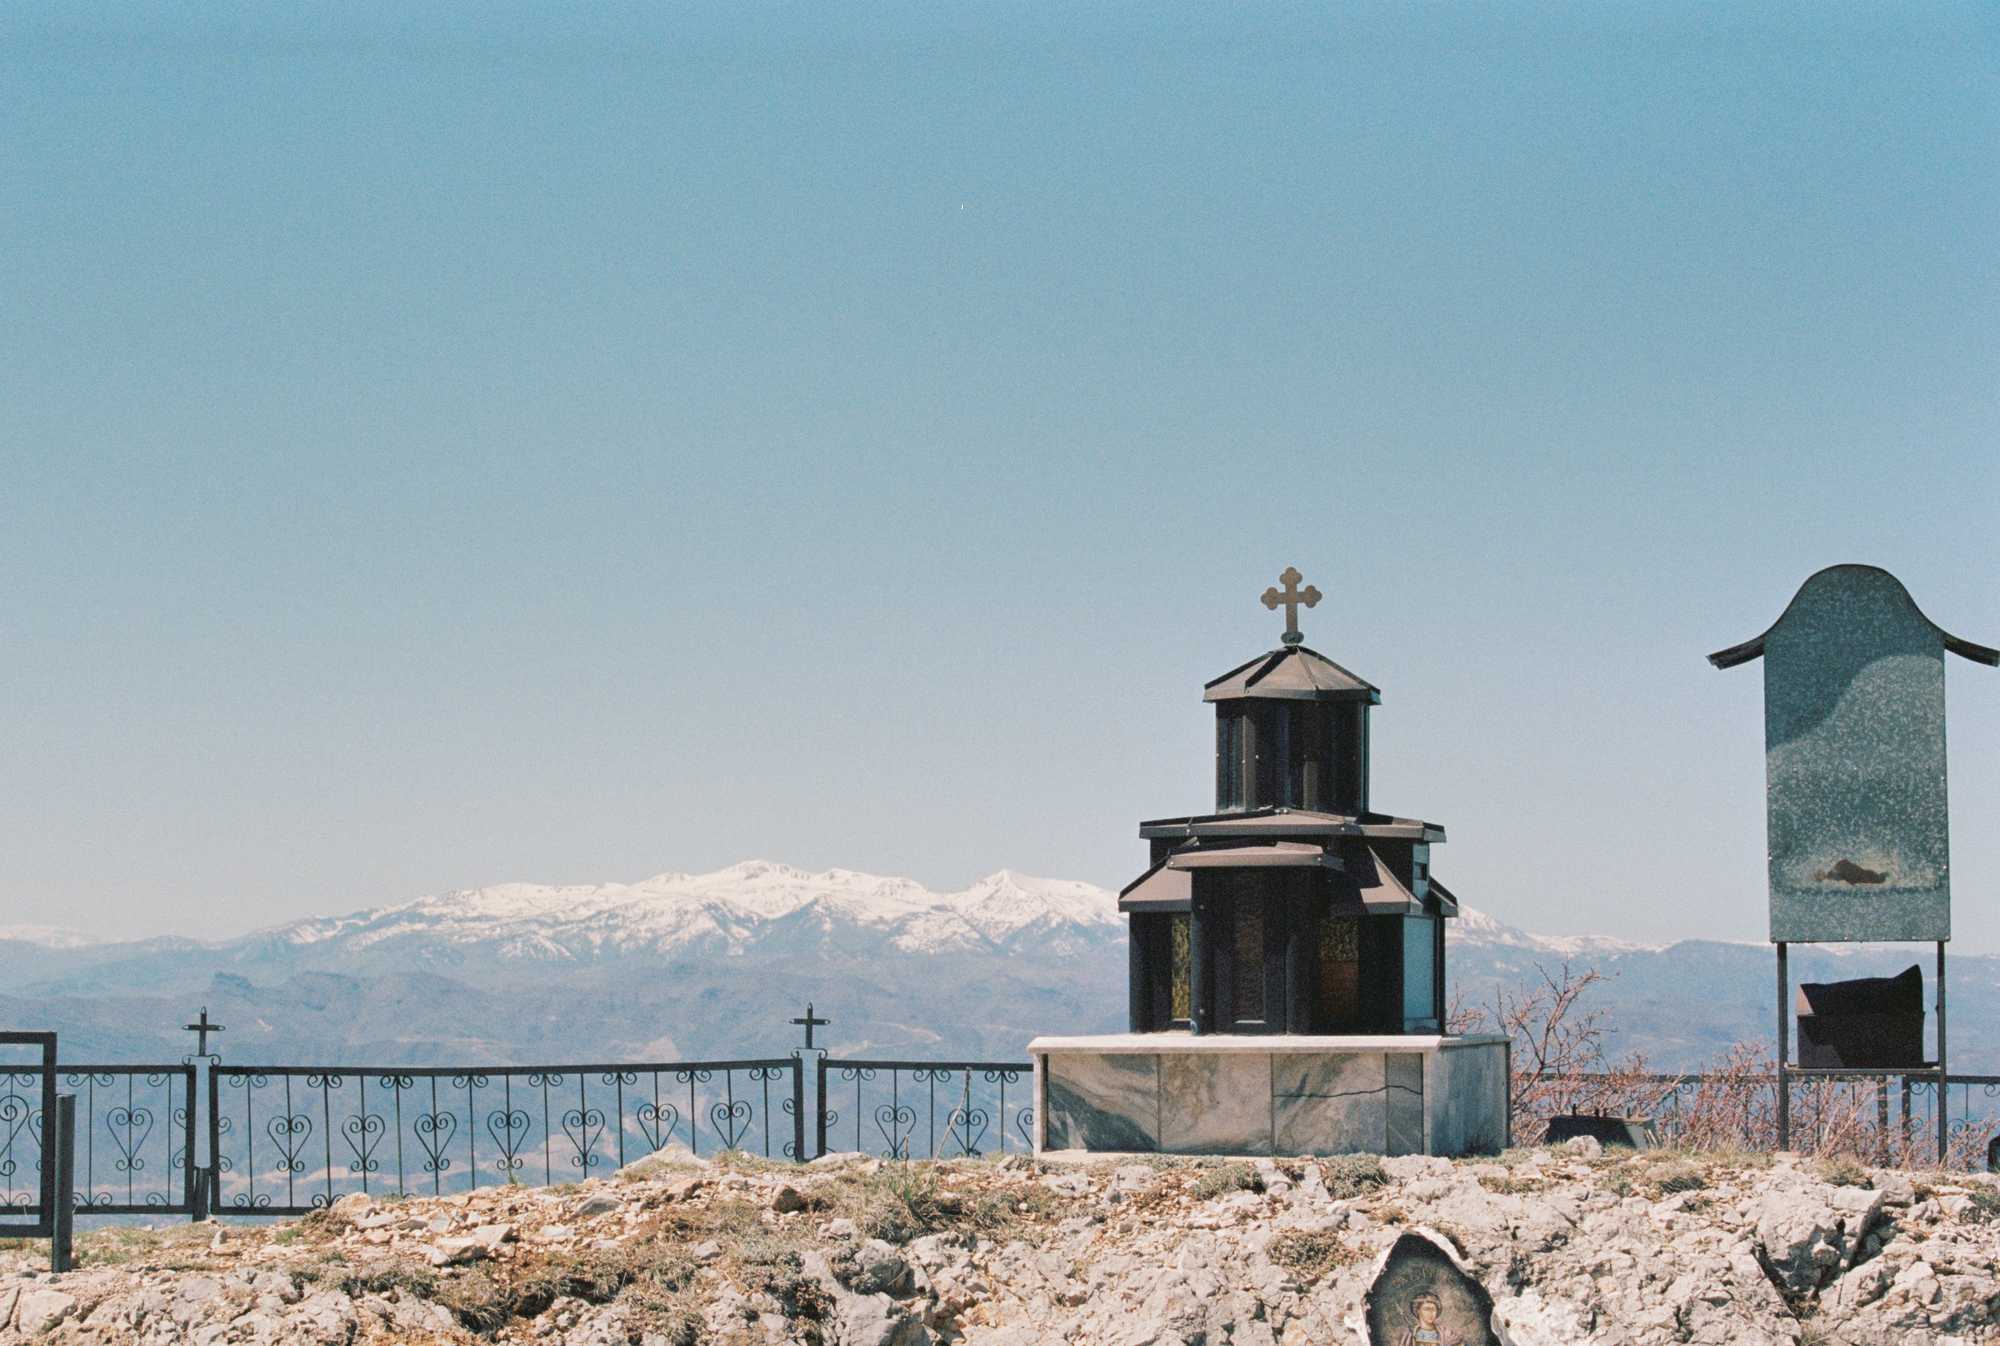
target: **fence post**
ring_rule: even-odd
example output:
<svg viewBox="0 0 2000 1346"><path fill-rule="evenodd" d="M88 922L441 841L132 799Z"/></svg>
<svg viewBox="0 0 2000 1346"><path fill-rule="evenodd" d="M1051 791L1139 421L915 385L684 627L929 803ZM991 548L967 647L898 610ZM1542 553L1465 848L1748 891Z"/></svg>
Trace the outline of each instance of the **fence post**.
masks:
<svg viewBox="0 0 2000 1346"><path fill-rule="evenodd" d="M200 1204L205 1217L215 1211L221 1204L219 1177L221 1169L221 1131L219 1083L216 1064L210 1061L207 1073L209 1152Z"/></svg>
<svg viewBox="0 0 2000 1346"><path fill-rule="evenodd" d="M1889 1127L1889 1097L1888 1080L1885 1075L1876 1081L1876 1094L1879 1161L1885 1167L1893 1163Z"/></svg>
<svg viewBox="0 0 2000 1346"><path fill-rule="evenodd" d="M816 1158L827 1153L828 1120L826 1099L827 1095L827 1058L821 1055L816 1064L816 1083L815 1110L817 1115L816 1128Z"/></svg>
<svg viewBox="0 0 2000 1346"><path fill-rule="evenodd" d="M184 1177L184 1199L193 1221L203 1219L199 1206L202 1176L198 1162L198 1150L197 1071L191 1063L185 1067L184 1087L183 1167Z"/></svg>
<svg viewBox="0 0 2000 1346"><path fill-rule="evenodd" d="M794 1141L793 1151L796 1162L807 1163L808 1157L805 1153L805 1137L804 1086L803 1063L798 1056L794 1055L791 1063Z"/></svg>
<svg viewBox="0 0 2000 1346"><path fill-rule="evenodd" d="M52 1157L56 1168L56 1192L50 1255L51 1271L57 1273L70 1271L73 1265L73 1236L75 1205L75 1131L76 1101L74 1094L60 1094L57 1099L55 1144Z"/></svg>

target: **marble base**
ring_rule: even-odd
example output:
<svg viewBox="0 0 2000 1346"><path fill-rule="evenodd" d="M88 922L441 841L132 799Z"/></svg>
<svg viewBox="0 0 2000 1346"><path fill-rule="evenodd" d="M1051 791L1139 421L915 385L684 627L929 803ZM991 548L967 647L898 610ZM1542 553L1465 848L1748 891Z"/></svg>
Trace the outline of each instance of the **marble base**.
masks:
<svg viewBox="0 0 2000 1346"><path fill-rule="evenodd" d="M1500 1152L1510 1141L1508 1039L1494 1035L1326 1037L1156 1034L1037 1038L1029 1047L1036 1071L1036 1149L1250 1155L1427 1154L1450 1156Z"/></svg>

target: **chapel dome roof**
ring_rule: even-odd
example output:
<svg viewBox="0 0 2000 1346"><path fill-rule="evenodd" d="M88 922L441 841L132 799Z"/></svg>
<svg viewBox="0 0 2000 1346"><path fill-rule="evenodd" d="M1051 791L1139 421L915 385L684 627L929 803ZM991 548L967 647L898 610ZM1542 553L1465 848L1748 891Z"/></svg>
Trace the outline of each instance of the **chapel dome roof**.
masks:
<svg viewBox="0 0 2000 1346"><path fill-rule="evenodd" d="M1205 684L1204 700L1211 702L1245 698L1320 700L1362 699L1372 705L1381 702L1379 689L1323 655L1297 643L1264 653Z"/></svg>

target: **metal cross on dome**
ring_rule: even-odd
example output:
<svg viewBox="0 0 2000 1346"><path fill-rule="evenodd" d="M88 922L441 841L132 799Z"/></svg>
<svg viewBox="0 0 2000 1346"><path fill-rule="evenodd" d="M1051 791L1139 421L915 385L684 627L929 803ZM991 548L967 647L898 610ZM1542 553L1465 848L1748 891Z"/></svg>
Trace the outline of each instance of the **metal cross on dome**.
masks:
<svg viewBox="0 0 2000 1346"><path fill-rule="evenodd" d="M1303 577L1295 567L1287 567L1279 578L1285 587L1282 591L1274 586L1266 589L1260 600L1268 609L1275 610L1281 605L1285 608L1287 627L1282 639L1285 646L1302 644L1303 637L1297 626L1297 608L1302 605L1309 609L1315 606L1323 595L1315 587L1308 585L1302 590L1297 587Z"/></svg>

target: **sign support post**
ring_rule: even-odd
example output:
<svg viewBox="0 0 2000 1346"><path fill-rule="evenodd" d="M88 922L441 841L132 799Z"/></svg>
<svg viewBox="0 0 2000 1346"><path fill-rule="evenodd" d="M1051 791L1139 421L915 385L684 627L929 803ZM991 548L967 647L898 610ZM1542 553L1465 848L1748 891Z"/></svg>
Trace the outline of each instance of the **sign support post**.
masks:
<svg viewBox="0 0 2000 1346"><path fill-rule="evenodd" d="M1936 1122L1938 1163L1940 1168L1945 1166L1948 1144L1948 1114L1946 1106L1949 1080L1947 1044L1945 941L1941 940L1936 943L1937 976L1936 981L1937 1047L1938 1051L1937 1104Z"/></svg>
<svg viewBox="0 0 2000 1346"><path fill-rule="evenodd" d="M1777 943L1777 1036L1776 1079L1777 1141L1779 1150L1789 1149L1790 1118L1789 1113L1789 1014L1790 986L1786 943L1781 941Z"/></svg>

